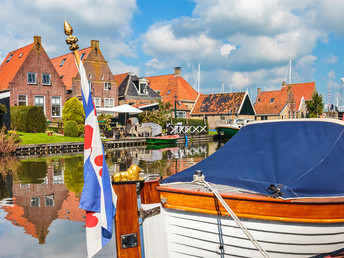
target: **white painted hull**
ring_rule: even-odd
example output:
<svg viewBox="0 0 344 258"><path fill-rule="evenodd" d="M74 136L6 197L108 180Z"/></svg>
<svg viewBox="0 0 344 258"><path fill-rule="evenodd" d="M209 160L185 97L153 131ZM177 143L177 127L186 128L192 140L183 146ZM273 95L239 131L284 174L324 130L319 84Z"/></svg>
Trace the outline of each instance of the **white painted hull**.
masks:
<svg viewBox="0 0 344 258"><path fill-rule="evenodd" d="M145 258L154 258L169 257L173 258L186 257L263 257L260 253L236 224L230 217L212 215L173 210L169 209L161 208L161 214L144 219L143 227L145 254ZM308 257L331 252L344 248L344 224L309 224L260 220L243 219L241 220L252 235L267 252L270 257ZM145 210L160 204L141 205ZM221 242L223 243L223 252L219 251L219 247Z"/></svg>

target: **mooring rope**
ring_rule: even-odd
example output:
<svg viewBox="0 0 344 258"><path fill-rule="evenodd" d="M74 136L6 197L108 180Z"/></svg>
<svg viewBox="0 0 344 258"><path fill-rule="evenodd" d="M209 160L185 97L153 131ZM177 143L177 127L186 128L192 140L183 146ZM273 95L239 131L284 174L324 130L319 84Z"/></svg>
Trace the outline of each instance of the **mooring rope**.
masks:
<svg viewBox="0 0 344 258"><path fill-rule="evenodd" d="M269 256L267 252L262 248L255 238L254 238L236 215L224 200L216 189L212 187L209 183L204 180L204 175L199 175L195 174L193 178L194 178L193 183L196 183L201 184L206 188L207 188L212 192L213 192L216 198L220 201L223 206L233 219L240 228L254 245L262 255L263 257L268 258L269 258Z"/></svg>

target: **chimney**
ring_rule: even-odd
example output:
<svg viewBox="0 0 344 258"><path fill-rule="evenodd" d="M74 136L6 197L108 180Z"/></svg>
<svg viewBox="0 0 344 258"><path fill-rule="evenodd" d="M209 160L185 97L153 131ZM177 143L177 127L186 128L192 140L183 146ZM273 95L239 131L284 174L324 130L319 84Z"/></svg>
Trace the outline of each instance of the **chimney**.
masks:
<svg viewBox="0 0 344 258"><path fill-rule="evenodd" d="M175 75L176 76L181 76L181 67L174 67Z"/></svg>
<svg viewBox="0 0 344 258"><path fill-rule="evenodd" d="M39 36L35 36L33 37L34 39L34 44L38 46L42 45L41 44L41 37Z"/></svg>
<svg viewBox="0 0 344 258"><path fill-rule="evenodd" d="M261 92L261 88L257 88L257 92L256 103L259 103L260 101L260 100L259 96Z"/></svg>

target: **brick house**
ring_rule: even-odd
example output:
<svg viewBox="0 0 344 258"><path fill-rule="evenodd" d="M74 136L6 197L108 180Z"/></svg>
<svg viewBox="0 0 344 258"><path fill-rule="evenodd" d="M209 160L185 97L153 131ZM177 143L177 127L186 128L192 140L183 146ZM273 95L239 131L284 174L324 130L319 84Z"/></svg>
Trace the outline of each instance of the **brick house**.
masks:
<svg viewBox="0 0 344 258"><path fill-rule="evenodd" d="M91 89L93 100L96 107L113 107L118 105L118 89L115 82L114 77L108 65L108 63L103 56L99 46L99 41L95 40L91 40L91 46L87 48L79 50L79 54L85 68ZM51 61L61 77L67 89L67 98L76 97L80 100L82 100L80 82L80 76L75 61L73 52L51 59Z"/></svg>
<svg viewBox="0 0 344 258"><path fill-rule="evenodd" d="M47 119L61 118L62 114L62 107L66 100L66 87L57 72L42 45L40 36L34 36L34 43L28 45L11 52L7 55L0 67L0 94L5 94L9 95L9 100L10 106L23 106L34 105L42 107Z"/></svg>
<svg viewBox="0 0 344 258"><path fill-rule="evenodd" d="M190 113L196 100L198 96L198 92L193 89L184 79L181 75L181 67L175 67L175 74L157 76L147 77L149 83L149 86L161 96L164 103L168 102L172 104L172 108L176 109L176 114L177 118L190 118Z"/></svg>
<svg viewBox="0 0 344 258"><path fill-rule="evenodd" d="M313 94L316 90L315 82L310 82L306 83L292 84L288 85L282 84L281 90L275 91L270 91L262 92L259 87L256 102L254 106L256 111L256 120L288 119L291 118L302 118L306 117L307 111L306 106L306 102L312 100Z"/></svg>
<svg viewBox="0 0 344 258"><path fill-rule="evenodd" d="M248 92L238 92L236 93L228 93L201 95L197 99L195 105L191 112L191 117L197 119L206 119L208 123L209 129L215 129L220 120L232 120L240 118L251 119L255 119L255 111L253 105L249 96Z"/></svg>
<svg viewBox="0 0 344 258"><path fill-rule="evenodd" d="M150 88L147 78L143 77L140 78L135 75L131 73L127 73L126 77L122 81L118 87L119 105L126 104L140 106L147 105L158 102L162 98L155 91Z"/></svg>

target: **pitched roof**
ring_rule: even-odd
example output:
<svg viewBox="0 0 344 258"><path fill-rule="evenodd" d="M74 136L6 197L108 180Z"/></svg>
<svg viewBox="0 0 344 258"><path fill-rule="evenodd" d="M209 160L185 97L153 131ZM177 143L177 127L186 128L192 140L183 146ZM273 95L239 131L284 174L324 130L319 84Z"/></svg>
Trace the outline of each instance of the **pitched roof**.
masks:
<svg viewBox="0 0 344 258"><path fill-rule="evenodd" d="M257 101L254 106L257 115L258 114L280 114L285 106L286 106L288 97L288 91L281 90L279 91L272 91L260 92L258 96L257 97Z"/></svg>
<svg viewBox="0 0 344 258"><path fill-rule="evenodd" d="M194 101L197 99L198 93L186 82L182 76L175 75L175 74L172 74L168 75L164 75L158 76L146 77L149 81L150 82L149 86L154 90L156 91L160 91L159 95L163 97L165 103L165 98L167 98L171 96L173 97L176 95L178 99L183 100L189 100Z"/></svg>
<svg viewBox="0 0 344 258"><path fill-rule="evenodd" d="M316 82L309 82L307 83L302 83L294 84L290 84L293 93L295 98L297 111L300 107L300 103L302 99L303 96L304 100L311 100L314 92L316 90L315 83ZM287 91L289 85L287 85L281 88L282 91Z"/></svg>
<svg viewBox="0 0 344 258"><path fill-rule="evenodd" d="M73 53L70 53L51 59L51 61L60 76L64 76L62 78L63 83L66 85L66 89L69 90L72 88L72 78L76 77L78 73L77 65L76 65ZM90 52L92 48L88 47L79 51L80 58L84 61L86 59Z"/></svg>
<svg viewBox="0 0 344 258"><path fill-rule="evenodd" d="M121 85L121 84L125 78L126 78L129 73L124 73L120 74L114 75L114 79L116 83L118 86Z"/></svg>
<svg viewBox="0 0 344 258"><path fill-rule="evenodd" d="M243 101L246 94L245 92L239 92L237 93L226 93L218 94L200 95L192 111L192 115L201 114L231 114L234 108L234 113L238 113Z"/></svg>
<svg viewBox="0 0 344 258"><path fill-rule="evenodd" d="M35 44L33 43L18 49L9 53L8 54L4 60L0 67L0 90L8 89L9 85L9 84L17 73L20 68Z"/></svg>

